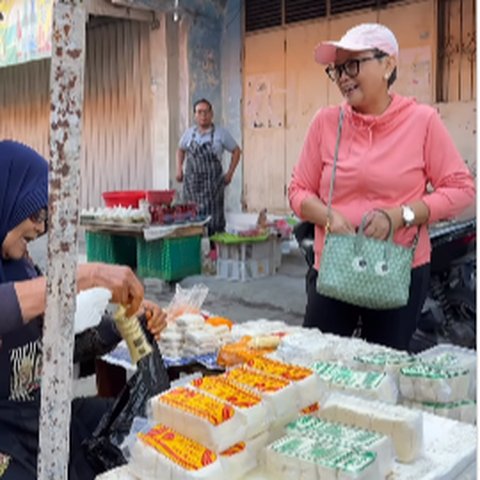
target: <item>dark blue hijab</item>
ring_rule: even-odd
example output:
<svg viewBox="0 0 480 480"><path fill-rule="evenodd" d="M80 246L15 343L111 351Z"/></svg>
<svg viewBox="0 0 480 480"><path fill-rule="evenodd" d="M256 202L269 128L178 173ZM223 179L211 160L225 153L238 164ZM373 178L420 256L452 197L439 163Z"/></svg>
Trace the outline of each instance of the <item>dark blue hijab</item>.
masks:
<svg viewBox="0 0 480 480"><path fill-rule="evenodd" d="M0 247L8 232L33 214L48 205L48 163L44 158L32 149L20 143L12 141L1 141L0 146ZM5 260L0 256L0 283L11 281L16 281L31 278L31 269L25 260Z"/></svg>

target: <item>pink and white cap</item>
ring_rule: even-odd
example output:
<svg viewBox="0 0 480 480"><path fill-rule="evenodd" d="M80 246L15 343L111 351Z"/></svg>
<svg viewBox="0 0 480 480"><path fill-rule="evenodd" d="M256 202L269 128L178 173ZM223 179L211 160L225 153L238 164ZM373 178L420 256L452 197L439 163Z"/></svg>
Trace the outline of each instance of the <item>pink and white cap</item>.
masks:
<svg viewBox="0 0 480 480"><path fill-rule="evenodd" d="M335 62L337 49L343 49L349 51L360 51L378 49L386 53L391 56L398 56L399 47L395 36L392 31L383 25L376 23L362 23L348 30L339 41L328 41L318 44L315 49L315 62L326 65Z"/></svg>

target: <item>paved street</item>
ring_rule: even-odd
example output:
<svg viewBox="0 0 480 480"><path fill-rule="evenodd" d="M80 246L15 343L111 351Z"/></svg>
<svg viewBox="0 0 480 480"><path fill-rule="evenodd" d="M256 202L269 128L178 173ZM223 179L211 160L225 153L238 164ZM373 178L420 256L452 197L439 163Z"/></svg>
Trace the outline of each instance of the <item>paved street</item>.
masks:
<svg viewBox="0 0 480 480"><path fill-rule="evenodd" d="M242 322L252 319L266 318L285 321L293 325L298 325L302 323L306 301L304 277L307 267L302 255L298 249L292 249L290 253L282 255L282 264L277 275L241 282L228 281L211 276L197 276L189 277L180 282L181 287L187 288L199 283L206 285L210 290L204 305L205 309L219 315L226 316L236 322ZM156 301L163 306L167 305L173 297L174 291L171 285L156 279L145 279L146 297ZM46 236L32 243L30 249L32 256L43 270L46 265ZM84 245L82 240L80 244L80 261L85 261Z"/></svg>

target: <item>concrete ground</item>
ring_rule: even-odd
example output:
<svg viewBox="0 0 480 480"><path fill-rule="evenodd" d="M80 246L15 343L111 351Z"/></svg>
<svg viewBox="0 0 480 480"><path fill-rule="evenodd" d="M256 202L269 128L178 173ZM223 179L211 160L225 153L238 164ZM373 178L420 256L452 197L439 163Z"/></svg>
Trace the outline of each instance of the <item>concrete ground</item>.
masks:
<svg viewBox="0 0 480 480"><path fill-rule="evenodd" d="M208 287L209 293L203 306L207 310L218 315L225 316L236 322L242 322L252 319L265 318L275 320L281 320L293 325L298 325L302 323L306 303L305 284L305 277L307 266L301 253L297 248L291 248L289 254L283 254L280 268L276 275L251 280L244 282L224 280L211 275L199 275L186 278L179 283L182 288L189 288L196 284L203 284ZM174 294L175 286L156 279L145 279L146 297L156 301L163 306L168 305ZM33 258L45 272L46 266L47 237L45 236L30 244L30 251ZM86 261L85 254L85 249L82 236L79 247L79 261Z"/></svg>

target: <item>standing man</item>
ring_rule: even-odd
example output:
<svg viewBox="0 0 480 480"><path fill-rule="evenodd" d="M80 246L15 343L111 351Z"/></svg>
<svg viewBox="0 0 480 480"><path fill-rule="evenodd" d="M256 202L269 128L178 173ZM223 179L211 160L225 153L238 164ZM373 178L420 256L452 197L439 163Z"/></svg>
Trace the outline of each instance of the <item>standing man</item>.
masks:
<svg viewBox="0 0 480 480"><path fill-rule="evenodd" d="M177 165L176 180L183 183L183 201L197 203L200 215L210 215L211 219L208 225L208 234L212 235L225 230L224 197L225 186L230 184L236 168L240 160L241 150L229 132L221 127L216 127L213 123L213 111L211 103L203 98L194 103L194 116L196 125L186 130L179 141L179 147L177 151ZM231 152L231 160L228 170L224 175L222 163L222 157L224 150ZM185 158L187 163L184 168Z"/></svg>

